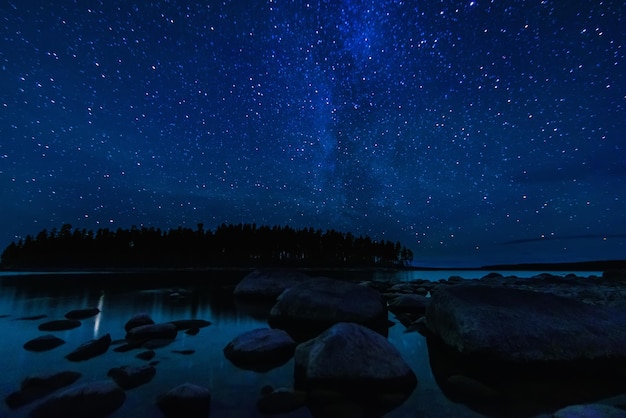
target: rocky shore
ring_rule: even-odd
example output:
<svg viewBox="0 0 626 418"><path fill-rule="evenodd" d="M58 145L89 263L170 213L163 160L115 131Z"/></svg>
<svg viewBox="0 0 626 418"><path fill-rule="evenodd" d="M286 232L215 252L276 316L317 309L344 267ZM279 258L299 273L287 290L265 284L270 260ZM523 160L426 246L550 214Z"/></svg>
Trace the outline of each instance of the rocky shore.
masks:
<svg viewBox="0 0 626 418"><path fill-rule="evenodd" d="M463 403L484 416L554 417L597 416L626 416L626 390L622 382L626 376L626 272L608 271L600 277L558 276L544 274L530 278L504 277L495 273L478 278L451 277L440 281L350 281L311 276L287 270L260 270L250 273L231 288L236 307L266 321L267 327L246 330L223 347L223 356L237 368L263 374L293 359L293 386L259 388L258 411L263 414L283 414L306 409L305 417L382 417L406 401L419 387L419 377L387 337L389 326L403 327L405 332L418 332L425 336L432 373L443 393L451 400ZM212 323L204 319L191 318L155 323L149 312L137 312L119 329L65 350L66 371L25 377L19 388L4 399L10 410L28 410L29 416L108 416L124 405L127 391L150 383L160 371L155 355L185 333L192 338ZM154 404L163 416L209 417L213 401L210 388L189 383L181 375L179 385L154 397ZM63 319L47 319L46 315L18 320L42 321L37 328L42 334L22 344L29 353L64 349L66 343L53 332L71 332L81 326L81 320L103 314L96 308L87 307L69 310ZM85 381L70 365L87 362L110 351L131 354L143 365L115 364L101 380ZM195 350L169 350L186 356ZM119 332L126 337L112 339Z"/></svg>

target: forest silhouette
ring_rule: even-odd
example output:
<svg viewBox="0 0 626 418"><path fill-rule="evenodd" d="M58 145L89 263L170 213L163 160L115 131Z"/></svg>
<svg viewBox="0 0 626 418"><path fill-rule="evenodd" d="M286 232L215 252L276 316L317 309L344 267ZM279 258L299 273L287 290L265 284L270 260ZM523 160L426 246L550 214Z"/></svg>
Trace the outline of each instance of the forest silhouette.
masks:
<svg viewBox="0 0 626 418"><path fill-rule="evenodd" d="M95 268L188 267L340 267L404 267L409 265L413 258L413 252L400 243L387 240L375 241L368 236L358 236L333 230L324 231L311 228L297 229L287 226L259 226L252 224L222 224L214 231L204 228L203 224L198 224L196 229L179 227L175 229L163 230L151 227L110 230L106 228L99 228L94 234L92 230L73 228L71 224L64 224L61 229L43 230L35 236L29 235L17 242L13 242L2 252L1 265L3 269L20 268Z"/></svg>

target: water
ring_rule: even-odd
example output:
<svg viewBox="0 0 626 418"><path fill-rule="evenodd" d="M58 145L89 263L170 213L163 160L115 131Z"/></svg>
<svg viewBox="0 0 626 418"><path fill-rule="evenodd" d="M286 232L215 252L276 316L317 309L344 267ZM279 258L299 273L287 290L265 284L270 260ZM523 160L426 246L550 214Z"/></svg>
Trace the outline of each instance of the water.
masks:
<svg viewBox="0 0 626 418"><path fill-rule="evenodd" d="M124 353L109 351L102 355L84 362L70 362L63 357L82 343L109 333L114 340L124 338L124 325L131 316L140 312L148 312L157 323L180 319L195 318L211 321L212 325L201 329L199 335L191 336L181 332L172 344L156 350L157 374L150 383L127 391L125 404L111 417L161 417L155 403L156 396L184 382L189 382L210 388L212 395L211 417L261 417L254 407L261 387L268 385L275 387L293 387L293 360L266 373L261 373L239 369L226 360L221 349L240 333L267 325L261 314L234 303L231 295L232 283L246 272L206 272L190 274L173 273L166 275L149 274L133 275L102 274L98 275L74 274L41 275L36 277L4 275L0 280L0 326L3 342L0 346L0 395L3 399L18 388L21 381L28 376L73 370L84 374L78 382L108 379L107 372L110 368L126 365L145 365L145 361L136 358L137 350ZM404 327L399 323L389 329L389 341L396 346L418 377L419 383L409 400L385 416L394 418L407 417L437 417L441 416L474 417L482 416L465 405L449 401L439 388L430 369L429 356L425 338L416 332L406 333ZM37 325L50 320L62 319L69 310L96 306L102 311L98 316L83 320L80 328L53 333L67 343L50 351L38 353L28 352L21 347L25 342L47 333L38 330ZM401 281L422 278L436 280L454 275L479 277L489 272L405 272L396 274ZM0 417L26 417L34 404L11 411L3 402L0 406ZM186 291L188 296L179 300L170 298L173 283ZM310 417L309 410L302 408L282 417ZM24 320L18 318L37 315L48 315L40 320ZM185 349L195 350L194 354L184 355L171 352ZM374 273L374 279L389 278L391 273ZM524 271L524 276L537 273Z"/></svg>

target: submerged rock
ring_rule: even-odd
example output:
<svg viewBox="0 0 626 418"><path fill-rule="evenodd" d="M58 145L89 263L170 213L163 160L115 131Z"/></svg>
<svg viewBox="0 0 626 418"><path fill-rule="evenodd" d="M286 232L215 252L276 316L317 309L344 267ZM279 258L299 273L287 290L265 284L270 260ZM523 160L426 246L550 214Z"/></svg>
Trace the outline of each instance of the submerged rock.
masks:
<svg viewBox="0 0 626 418"><path fill-rule="evenodd" d="M263 396L257 401L257 407L260 412L264 414L282 414L290 412L306 405L306 392L293 390L288 388L279 388L268 392L261 395Z"/></svg>
<svg viewBox="0 0 626 418"><path fill-rule="evenodd" d="M233 292L234 296L243 298L262 299L275 299L285 290L290 287L311 279L309 276L294 270L284 270L280 269L274 270L268 269L266 270L255 270L244 277L235 288Z"/></svg>
<svg viewBox="0 0 626 418"><path fill-rule="evenodd" d="M55 348L65 343L65 341L51 334L47 334L30 340L23 345L24 349L31 351L38 352L50 350Z"/></svg>
<svg viewBox="0 0 626 418"><path fill-rule="evenodd" d="M272 307L268 321L271 327L284 329L297 339L305 338L313 336L333 325L342 322L351 322L364 325L383 333L387 333L387 306L379 292L369 287L343 281L324 278L315 278L291 287L286 290L278 297L276 304Z"/></svg>
<svg viewBox="0 0 626 418"><path fill-rule="evenodd" d="M5 400L8 406L13 409L25 405L43 397L59 389L72 384L82 376L81 373L70 371L64 371L55 374L29 377L22 381L19 391L11 393Z"/></svg>
<svg viewBox="0 0 626 418"><path fill-rule="evenodd" d="M120 408L124 402L126 397L124 391L111 381L98 381L72 387L51 397L35 408L31 413L32 418L40 418L61 417L68 418L105 417Z"/></svg>
<svg viewBox="0 0 626 418"><path fill-rule="evenodd" d="M65 319L61 320L55 320L43 323L38 326L38 329L42 331L60 331L73 329L78 327L82 324L80 321L73 319Z"/></svg>
<svg viewBox="0 0 626 418"><path fill-rule="evenodd" d="M70 311L65 314L65 318L70 319L84 319L95 316L101 312L98 308L84 308L86 309L82 309L72 310Z"/></svg>
<svg viewBox="0 0 626 418"><path fill-rule="evenodd" d="M157 400L157 405L166 417L173 417L204 418L209 416L210 410L211 397L210 392L207 388L189 383L184 383L159 396Z"/></svg>
<svg viewBox="0 0 626 418"><path fill-rule="evenodd" d="M603 404L585 404L583 405L574 405L563 408L557 411L553 415L554 418L595 418L593 417L602 418L626 418L626 410L612 406Z"/></svg>
<svg viewBox="0 0 626 418"><path fill-rule="evenodd" d="M84 361L102 354L107 351L111 343L111 338L110 334L107 334L102 337L94 340L89 341L81 345L65 357L71 361Z"/></svg>
<svg viewBox="0 0 626 418"><path fill-rule="evenodd" d="M283 364L293 355L296 345L296 343L286 331L266 328L261 328L250 331L240 335L230 342L223 350L226 357L237 366L241 368L259 371L266 371Z"/></svg>

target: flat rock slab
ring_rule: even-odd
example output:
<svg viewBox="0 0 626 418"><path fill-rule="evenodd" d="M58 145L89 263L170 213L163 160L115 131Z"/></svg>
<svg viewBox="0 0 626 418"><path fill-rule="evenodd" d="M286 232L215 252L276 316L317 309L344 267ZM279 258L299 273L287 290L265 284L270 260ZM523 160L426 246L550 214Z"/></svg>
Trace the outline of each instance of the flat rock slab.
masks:
<svg viewBox="0 0 626 418"><path fill-rule="evenodd" d="M225 356L238 367L245 369L260 371L266 371L283 364L292 357L297 343L293 339L287 332L278 329L260 328L245 333L240 335L227 344L223 351Z"/></svg>
<svg viewBox="0 0 626 418"><path fill-rule="evenodd" d="M65 341L51 334L47 334L30 340L23 345L24 349L29 351L40 352L50 350L55 348L65 343Z"/></svg>
<svg viewBox="0 0 626 418"><path fill-rule="evenodd" d="M73 329L78 327L82 324L79 320L71 319L64 319L60 320L54 320L43 323L38 326L38 329L42 331L60 331Z"/></svg>
<svg viewBox="0 0 626 418"><path fill-rule="evenodd" d="M142 312L144 313L139 313L132 316L126 323L124 328L126 332L129 332L131 329L139 326L156 324L148 313Z"/></svg>
<svg viewBox="0 0 626 418"><path fill-rule="evenodd" d="M606 359L626 360L626 312L602 306L596 306L551 294L503 287L473 284L461 284L453 286L440 286L434 291L426 312L427 327L447 345L463 355L477 355L492 361L523 363L530 362L557 362Z"/></svg>
<svg viewBox="0 0 626 418"><path fill-rule="evenodd" d="M92 317L100 313L100 310L97 308L87 308L83 309L80 309L72 310L68 312L65 314L65 318L70 319L84 319Z"/></svg>
<svg viewBox="0 0 626 418"><path fill-rule="evenodd" d="M44 418L57 417L74 418L97 417L105 417L120 408L125 400L126 396L123 390L114 383L109 381L96 381L72 387L52 396L39 405L32 411L30 416L34 418Z"/></svg>

